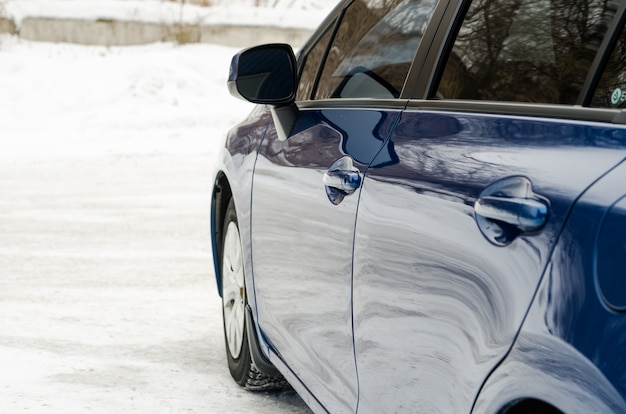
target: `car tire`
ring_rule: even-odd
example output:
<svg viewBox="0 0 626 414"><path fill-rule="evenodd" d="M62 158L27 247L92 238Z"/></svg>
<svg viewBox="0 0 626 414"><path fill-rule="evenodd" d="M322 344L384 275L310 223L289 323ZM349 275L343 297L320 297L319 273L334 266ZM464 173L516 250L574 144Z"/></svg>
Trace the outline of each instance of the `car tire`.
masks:
<svg viewBox="0 0 626 414"><path fill-rule="evenodd" d="M248 331L246 314L247 300L243 259L243 252L236 211L232 198L228 205L224 221L222 246L221 271L223 326L228 366L232 377L236 383L245 388L255 390L281 389L286 385L286 381L280 376L270 376L258 370L253 360L248 337Z"/></svg>

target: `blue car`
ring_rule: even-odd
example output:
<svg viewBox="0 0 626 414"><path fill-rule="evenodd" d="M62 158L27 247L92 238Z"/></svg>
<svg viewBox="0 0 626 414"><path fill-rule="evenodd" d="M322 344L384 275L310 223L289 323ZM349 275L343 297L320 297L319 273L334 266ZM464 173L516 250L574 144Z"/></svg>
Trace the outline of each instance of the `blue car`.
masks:
<svg viewBox="0 0 626 414"><path fill-rule="evenodd" d="M232 94L259 105L228 134L215 174L212 203L212 236L218 289L222 298L227 362L234 381L249 389L268 389L290 385L318 413L626 413L626 110L626 0L342 0L298 53L282 43L244 49L233 58L228 85Z"/></svg>

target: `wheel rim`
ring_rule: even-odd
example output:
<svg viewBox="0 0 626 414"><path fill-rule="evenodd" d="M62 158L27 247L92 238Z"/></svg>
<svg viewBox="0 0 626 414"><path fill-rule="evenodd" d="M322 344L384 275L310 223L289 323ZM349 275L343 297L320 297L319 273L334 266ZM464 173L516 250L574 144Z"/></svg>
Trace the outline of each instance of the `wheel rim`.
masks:
<svg viewBox="0 0 626 414"><path fill-rule="evenodd" d="M222 274L223 304L224 325L227 344L231 355L235 360L239 357L243 343L245 320L245 295L243 261L241 244L239 232L236 223L230 222L228 226L224 242Z"/></svg>

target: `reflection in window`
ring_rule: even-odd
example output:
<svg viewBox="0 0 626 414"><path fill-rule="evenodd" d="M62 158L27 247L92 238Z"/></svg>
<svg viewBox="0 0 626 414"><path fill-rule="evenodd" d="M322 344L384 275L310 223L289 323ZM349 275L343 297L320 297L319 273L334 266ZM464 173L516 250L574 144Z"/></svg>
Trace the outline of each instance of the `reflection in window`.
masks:
<svg viewBox="0 0 626 414"><path fill-rule="evenodd" d="M335 25L330 25L325 32L306 56L302 73L300 79L296 96L296 100L306 100L311 99L311 97L318 72L328 46L332 32L332 27Z"/></svg>
<svg viewBox="0 0 626 414"><path fill-rule="evenodd" d="M464 99L567 104L575 104L594 58L611 21L616 12L617 2L606 0L474 0L468 10L449 57L437 91L437 99Z"/></svg>
<svg viewBox="0 0 626 414"><path fill-rule="evenodd" d="M626 27L622 32L616 44L600 79L598 86L592 99L591 105L596 107L613 108L626 108Z"/></svg>
<svg viewBox="0 0 626 414"><path fill-rule="evenodd" d="M356 0L347 10L329 52L322 74L315 99L336 98L398 98L424 31L436 4L437 0Z"/></svg>

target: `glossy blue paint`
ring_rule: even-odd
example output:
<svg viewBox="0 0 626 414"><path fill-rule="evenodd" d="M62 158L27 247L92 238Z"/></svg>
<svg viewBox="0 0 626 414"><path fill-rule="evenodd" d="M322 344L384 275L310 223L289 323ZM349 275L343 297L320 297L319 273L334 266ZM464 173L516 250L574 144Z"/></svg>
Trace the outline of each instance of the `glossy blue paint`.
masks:
<svg viewBox="0 0 626 414"><path fill-rule="evenodd" d="M277 140L269 112L260 110L230 133L221 161L230 181L240 183L232 192L240 211L244 247L253 253L245 261L258 332L275 364L316 398L309 404L340 412L398 412L469 412L482 384L496 366L476 405L476 412L493 412L520 397L536 397L568 410L573 406L562 403L572 392L550 399L543 390L573 390L591 395L584 403L618 412L623 402L623 357L625 325L620 313L610 310L596 287L596 257L594 246L619 246L621 233L606 233L607 211L618 212L624 174L613 180L611 187L595 185L578 203L551 261L538 299L511 353L499 367L516 336L565 219L578 195L626 155L626 133L622 127L531 118L432 112L327 109L302 111L293 136L286 141ZM546 226L529 234L521 233L507 246L495 246L480 232L473 206L485 189L504 177L524 177L550 205ZM349 156L362 178L362 189L334 206L325 193L324 176L334 161ZM585 288L571 280L580 253L585 251ZM586 292L581 297L596 300L587 308L576 307L576 317L568 306L580 302L570 290ZM546 315L563 315L564 305L570 316L546 328ZM586 372L584 381L572 388L573 371ZM594 193L593 213L583 208ZM599 335L608 338L613 347L595 340ZM615 289L623 291L624 286L618 281ZM540 333L529 328L539 323ZM528 382L542 385L522 387Z"/></svg>
<svg viewBox="0 0 626 414"><path fill-rule="evenodd" d="M602 220L595 247L595 275L599 293L607 306L613 310L620 312L626 312L626 197L621 197L615 201Z"/></svg>
<svg viewBox="0 0 626 414"><path fill-rule="evenodd" d="M609 308L603 299L596 279L597 261L621 262L621 257L605 257L602 248L623 248L623 234L605 233L606 217L610 209L614 213L616 200L621 200L625 193L626 163L622 163L581 196L572 212L557 244L539 290L513 349L507 358L489 379L477 403L475 413L492 413L500 406L521 397L533 397L541 399L568 413L626 413L626 353L626 315ZM623 292L626 286L623 271L613 273L612 287ZM614 222L621 227L623 222Z"/></svg>
<svg viewBox="0 0 626 414"><path fill-rule="evenodd" d="M261 145L255 169L252 203L252 257L254 264L255 299L258 305L258 323L271 349L323 405L334 412L355 412L357 401L357 379L352 336L352 281L351 274L354 225L359 196L359 188L336 204L330 203L324 183L324 176L337 160L349 157L355 170L362 175L366 167L382 147L399 115L399 111L327 109L329 110L301 110L292 135L285 141L278 140L273 127Z"/></svg>
<svg viewBox="0 0 626 414"><path fill-rule="evenodd" d="M524 398L544 402L566 412L626 412L626 253L626 188L626 127L616 124L624 114L580 107L520 105L467 102L358 99L294 103L290 97L272 109L260 107L229 134L219 162L218 184L230 187L238 211L248 295L262 351L316 412L349 413L413 412L444 413L502 413ZM424 97L429 86L415 76L441 69L431 59L443 46L443 33L463 7L458 1L441 3L429 45L417 51L401 96ZM255 69L238 79L248 99L269 100L280 89L280 78ZM313 70L305 73L315 83L315 65L334 56L320 49L310 54ZM221 205L217 196L211 219L218 223ZM269 56L263 53L248 61L251 68ZM295 76L290 65L280 65L280 70ZM278 95L292 97L293 87ZM371 87L359 90L370 97ZM255 93L267 85L263 97ZM503 115L508 109L520 115ZM604 123L580 119L603 119Z"/></svg>
<svg viewBox="0 0 626 414"><path fill-rule="evenodd" d="M225 139L224 147L217 161L217 165L211 210L212 244L214 267L218 291L221 295L221 272L219 260L220 255L221 233L219 226L220 214L224 214L226 206L216 205L216 199L222 195L222 191L228 190L233 198L239 215L238 220L244 251L250 251L250 237L243 237L250 232L250 210L252 187L253 171L259 145L264 137L271 118L269 111L265 111L262 106L257 106L246 119L229 131ZM249 255L245 255L244 262L247 286L253 287L252 272L252 263ZM248 300L254 305L254 297ZM253 311L257 308L253 305Z"/></svg>
<svg viewBox="0 0 626 414"><path fill-rule="evenodd" d="M364 180L355 236L353 298L355 347L360 390L359 413L400 412L469 412L483 382L509 350L528 309L561 228L576 198L599 177L626 156L626 130L599 124L575 123L535 118L420 111L405 111L387 147L393 149L398 162L380 163L375 159ZM549 219L537 232L517 232L517 237L505 245L497 246L486 239L476 224L474 206L484 189L504 178L524 176L550 207Z"/></svg>
<svg viewBox="0 0 626 414"><path fill-rule="evenodd" d="M474 211L477 224L486 239L496 246L506 246L516 239L520 234L538 231L544 227L549 217L550 202L533 191L532 184L528 178L521 176L509 176L488 185L482 192L474 204Z"/></svg>

